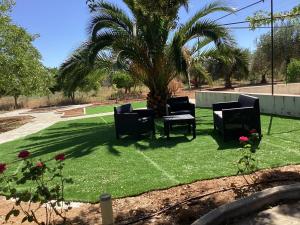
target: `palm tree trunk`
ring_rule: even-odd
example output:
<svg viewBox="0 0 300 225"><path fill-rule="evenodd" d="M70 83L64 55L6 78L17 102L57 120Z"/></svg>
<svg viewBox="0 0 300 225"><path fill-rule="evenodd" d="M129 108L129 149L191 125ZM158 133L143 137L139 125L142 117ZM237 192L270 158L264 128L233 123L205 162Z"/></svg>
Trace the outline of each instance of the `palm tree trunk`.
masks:
<svg viewBox="0 0 300 225"><path fill-rule="evenodd" d="M191 79L189 71L188 72L188 84L190 90L191 88Z"/></svg>
<svg viewBox="0 0 300 225"><path fill-rule="evenodd" d="M70 97L72 104L76 103L75 102L75 92L71 92Z"/></svg>
<svg viewBox="0 0 300 225"><path fill-rule="evenodd" d="M16 110L18 107L18 98L19 96L18 95L14 95L14 106Z"/></svg>
<svg viewBox="0 0 300 225"><path fill-rule="evenodd" d="M266 74L263 74L261 80L261 84L266 84L267 82L266 78Z"/></svg>
<svg viewBox="0 0 300 225"><path fill-rule="evenodd" d="M168 88L164 88L166 89L157 90L159 89L150 89L150 91L147 96L147 107L153 109L157 117L161 117L161 116L165 115L166 111L166 105L167 99L171 96L169 91Z"/></svg>
<svg viewBox="0 0 300 225"><path fill-rule="evenodd" d="M231 77L232 76L228 73L226 73L225 76L225 88L232 88Z"/></svg>

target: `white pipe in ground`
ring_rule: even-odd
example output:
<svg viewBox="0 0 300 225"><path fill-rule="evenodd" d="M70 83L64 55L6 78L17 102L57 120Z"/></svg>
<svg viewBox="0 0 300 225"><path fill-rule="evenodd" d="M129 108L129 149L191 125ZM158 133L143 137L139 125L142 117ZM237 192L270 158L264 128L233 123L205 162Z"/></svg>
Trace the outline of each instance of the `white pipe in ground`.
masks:
<svg viewBox="0 0 300 225"><path fill-rule="evenodd" d="M112 202L111 195L107 194L102 194L100 197L100 204L102 219L102 225L113 225L114 223L113 215Z"/></svg>

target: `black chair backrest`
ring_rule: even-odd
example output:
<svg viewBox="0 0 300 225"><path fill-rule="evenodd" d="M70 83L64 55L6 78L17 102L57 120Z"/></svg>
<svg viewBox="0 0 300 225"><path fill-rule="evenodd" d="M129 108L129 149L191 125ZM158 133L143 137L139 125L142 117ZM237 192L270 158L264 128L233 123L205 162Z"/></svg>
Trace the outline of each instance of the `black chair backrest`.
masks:
<svg viewBox="0 0 300 225"><path fill-rule="evenodd" d="M114 110L115 114L129 113L132 112L133 109L131 104L129 103L130 104L126 104L116 107L114 107Z"/></svg>
<svg viewBox="0 0 300 225"><path fill-rule="evenodd" d="M241 107L252 107L256 108L257 107L259 103L259 99L255 97L247 95L240 95L238 99L238 103L239 102Z"/></svg>
<svg viewBox="0 0 300 225"><path fill-rule="evenodd" d="M171 105L181 103L185 103L183 104L189 103L189 99L188 96L183 96L185 97L176 97L170 98L167 100L167 104Z"/></svg>

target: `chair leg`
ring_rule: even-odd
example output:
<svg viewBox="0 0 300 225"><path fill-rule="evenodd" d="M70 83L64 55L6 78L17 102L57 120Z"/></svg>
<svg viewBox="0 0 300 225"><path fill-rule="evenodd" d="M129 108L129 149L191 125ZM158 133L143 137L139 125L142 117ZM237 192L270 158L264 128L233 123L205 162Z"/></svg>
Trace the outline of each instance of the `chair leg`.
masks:
<svg viewBox="0 0 300 225"><path fill-rule="evenodd" d="M117 130L116 132L116 139L120 139L120 136Z"/></svg>
<svg viewBox="0 0 300 225"><path fill-rule="evenodd" d="M197 138L196 137L196 122L194 121L192 125L193 131L193 139Z"/></svg>

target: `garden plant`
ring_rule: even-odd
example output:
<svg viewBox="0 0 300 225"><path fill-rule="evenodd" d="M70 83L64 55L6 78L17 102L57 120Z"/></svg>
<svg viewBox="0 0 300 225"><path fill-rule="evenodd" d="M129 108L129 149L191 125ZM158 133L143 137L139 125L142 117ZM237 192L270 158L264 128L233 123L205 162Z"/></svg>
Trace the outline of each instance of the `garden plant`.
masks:
<svg viewBox="0 0 300 225"><path fill-rule="evenodd" d="M242 148L240 148L241 152L241 157L238 161L237 164L237 168L238 170L237 174L244 174L242 175L254 173L258 168L258 163L256 157L255 159L255 154L259 146L260 140L260 139L259 135L255 129L253 129L249 131L249 135L240 137L239 140L242 146ZM246 181L247 181L245 177L244 177Z"/></svg>
<svg viewBox="0 0 300 225"><path fill-rule="evenodd" d="M65 155L61 154L56 155L54 159L56 161L53 166L50 161L34 161L31 159L29 151L23 150L18 154L18 158L21 159L22 166L20 170L15 173L10 174L7 170L7 164L3 163L0 164L0 192L6 195L7 200L14 200L15 202L13 207L6 216L5 220L8 221L12 215L16 217L23 215L22 223L26 221L41 225L51 225L56 224L57 217L61 219L62 224L67 224L67 212L71 209L70 202L66 202L64 196L64 187L66 183L72 183L72 180L64 177L63 174ZM37 211L41 209L44 210L44 217L40 219L37 215ZM25 189L24 184L28 184Z"/></svg>

